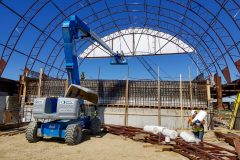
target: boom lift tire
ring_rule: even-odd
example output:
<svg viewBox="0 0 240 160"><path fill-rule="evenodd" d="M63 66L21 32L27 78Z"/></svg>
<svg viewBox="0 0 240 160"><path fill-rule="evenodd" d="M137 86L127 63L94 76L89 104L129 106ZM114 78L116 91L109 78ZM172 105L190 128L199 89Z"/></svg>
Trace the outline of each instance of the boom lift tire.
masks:
<svg viewBox="0 0 240 160"><path fill-rule="evenodd" d="M34 143L40 140L41 137L37 137L37 135L38 123L36 122L30 122L26 130L26 132L25 136L29 143Z"/></svg>
<svg viewBox="0 0 240 160"><path fill-rule="evenodd" d="M65 134L65 140L66 144L71 145L75 145L80 143L82 139L82 129L79 124L71 124L67 126Z"/></svg>
<svg viewBox="0 0 240 160"><path fill-rule="evenodd" d="M101 129L101 121L99 117L95 116L95 117L91 119L90 126L91 133L95 135L99 133L100 133Z"/></svg>

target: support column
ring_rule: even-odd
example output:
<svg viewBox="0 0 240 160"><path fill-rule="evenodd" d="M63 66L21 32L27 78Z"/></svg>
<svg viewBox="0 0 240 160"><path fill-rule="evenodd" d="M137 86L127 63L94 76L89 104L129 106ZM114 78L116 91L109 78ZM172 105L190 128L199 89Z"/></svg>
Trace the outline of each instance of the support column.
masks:
<svg viewBox="0 0 240 160"><path fill-rule="evenodd" d="M124 121L124 125L127 126L128 126L128 114L129 100L128 101L129 95L129 79L128 81L129 75L129 66L128 69L128 74L126 82L125 95L125 110Z"/></svg>
<svg viewBox="0 0 240 160"><path fill-rule="evenodd" d="M217 92L217 107L220 111L221 110L223 109L222 100L222 86L221 77L216 75L214 78L215 80Z"/></svg>
<svg viewBox="0 0 240 160"><path fill-rule="evenodd" d="M180 109L181 123L181 129L185 128L184 127L183 123L184 125L183 118L183 111L182 98L182 76L180 72L180 82L179 86L180 96L180 107L181 111Z"/></svg>
<svg viewBox="0 0 240 160"><path fill-rule="evenodd" d="M159 71L160 73L159 69L159 65L158 68L158 88L157 86L158 90L158 126L161 126L161 102L160 87L160 75Z"/></svg>
<svg viewBox="0 0 240 160"><path fill-rule="evenodd" d="M39 80L38 87L38 97L41 97L41 92L42 80L43 70L41 67L40 70Z"/></svg>
<svg viewBox="0 0 240 160"><path fill-rule="evenodd" d="M214 129L214 125L213 116L214 115L213 110L212 104L211 91L211 84L209 80L207 80L206 84L207 96L207 100L208 114L207 118L208 126L208 130L212 130Z"/></svg>
<svg viewBox="0 0 240 160"><path fill-rule="evenodd" d="M66 80L65 83L65 96L66 94L68 89L69 83L68 85L68 80Z"/></svg>

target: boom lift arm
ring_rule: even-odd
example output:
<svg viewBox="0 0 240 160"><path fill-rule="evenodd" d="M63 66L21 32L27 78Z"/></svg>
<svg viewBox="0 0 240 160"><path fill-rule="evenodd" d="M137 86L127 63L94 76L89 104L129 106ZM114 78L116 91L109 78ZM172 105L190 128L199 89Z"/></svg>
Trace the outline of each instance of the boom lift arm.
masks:
<svg viewBox="0 0 240 160"><path fill-rule="evenodd" d="M69 84L75 84L79 85L80 83L78 65L77 60L75 40L76 39L82 38L89 37L96 42L110 53L110 55L114 57L116 65L117 64L126 64L126 60L123 59L125 58L118 53L115 53L102 39L95 33L81 20L75 15L72 15L69 20L64 21L62 27L64 44L64 48L66 63L66 68L69 80ZM80 38L79 30L82 33Z"/></svg>

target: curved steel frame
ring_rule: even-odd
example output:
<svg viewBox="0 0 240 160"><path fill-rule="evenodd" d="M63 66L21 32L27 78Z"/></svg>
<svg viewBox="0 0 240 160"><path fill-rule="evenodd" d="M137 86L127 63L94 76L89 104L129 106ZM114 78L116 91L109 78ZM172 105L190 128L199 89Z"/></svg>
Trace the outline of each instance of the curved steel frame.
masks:
<svg viewBox="0 0 240 160"><path fill-rule="evenodd" d="M63 51L62 38L57 39L52 35L63 20L72 14L75 14L85 8L88 8L90 14L85 16L84 20L88 22L88 25L96 24L93 30L103 36L116 32L122 39L126 33L122 33L121 30L130 27L142 27L142 31L147 28L151 28L158 31L163 30L174 37L181 39L185 43L191 46L196 52L196 54L189 55L201 72L206 73L209 77L212 72L222 74L228 82L231 81L229 67L229 63L233 63L240 74L240 40L227 29L230 29L224 21L220 18L222 13L226 14L228 20L234 23L236 31L240 32L240 12L240 3L235 0L230 1L226 0L221 1L214 0L214 4L218 7L218 11L214 13L204 5L195 0L178 0L180 1L169 0L164 3L172 4L168 9L162 5L164 2L160 0L158 6L154 6L150 4L145 0L144 3L129 3L125 0L121 5L112 6L105 0L78 0L67 6L62 10L57 5L57 3L50 0L42 0L38 1L34 1L23 15L20 14L2 1L0 1L0 5L5 7L19 17L19 20L13 28L9 37L5 44L3 44L4 48L0 58L8 62L16 48L27 27L31 26L41 33L37 38L29 53L21 53L27 57L26 65L24 66L32 70L36 62L43 63L46 75L51 75L52 69L58 70L57 76L63 77L64 73L63 66L64 62L62 57L61 63L57 65L56 63ZM59 12L47 25L43 30L32 22L35 17L49 4L52 4ZM48 39L50 39L55 43L45 62L39 60L39 56ZM144 22L144 25L135 23L132 13L142 13L144 17L136 16ZM84 49L91 44L88 42L78 43L79 52L83 52ZM101 11L95 11L93 5L101 3L106 6ZM121 13L127 13L127 16L120 18L114 18L114 16L123 14ZM104 18L110 18L112 22L103 23ZM134 7L138 8L139 6L143 8L142 10L134 10L129 9ZM117 37L107 37L110 40ZM129 23L120 24L121 21ZM197 63L200 58L201 64ZM179 7L182 12L178 11ZM115 12L112 10L120 10Z"/></svg>
<svg viewBox="0 0 240 160"><path fill-rule="evenodd" d="M117 13L113 13L111 14L115 14ZM119 20L114 20L117 21ZM169 16L168 18L170 18ZM183 24L182 22L181 24ZM100 27L102 27L101 25ZM166 17L166 16L165 15L165 17ZM103 16L103 18L104 18L104 17ZM122 18L122 20L123 20L123 19ZM91 22L90 23L91 25ZM196 23L196 22L195 21L195 23ZM210 50L210 52L211 52L211 51ZM210 56L210 58L211 58L211 57ZM203 63L204 63L204 62L203 61Z"/></svg>

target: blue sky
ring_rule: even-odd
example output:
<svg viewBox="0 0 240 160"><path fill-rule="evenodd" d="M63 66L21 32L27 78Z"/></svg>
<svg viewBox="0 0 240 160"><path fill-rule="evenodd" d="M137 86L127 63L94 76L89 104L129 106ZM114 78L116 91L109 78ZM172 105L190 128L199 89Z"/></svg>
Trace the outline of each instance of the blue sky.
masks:
<svg viewBox="0 0 240 160"><path fill-rule="evenodd" d="M140 63L137 59L137 58L132 57L128 57L127 59L128 61L128 65L111 65L110 63L111 59L110 58L104 59L93 59L85 60L83 64L80 67L80 72L85 72L87 77L95 79L98 78L99 69L100 67L100 78L103 79L126 79L126 78L128 74L128 66L129 68L129 75L130 79L152 79L151 75L149 73ZM182 77L186 80L188 79L188 66L190 66L191 73L191 77L194 78L197 74L197 70L196 68L191 61L188 55L184 54L185 55L172 55L150 56L144 58L151 64L151 65L153 69L157 72L157 69L159 65L160 71L160 75L161 79L172 80L179 80L179 76L181 72L182 73Z"/></svg>

